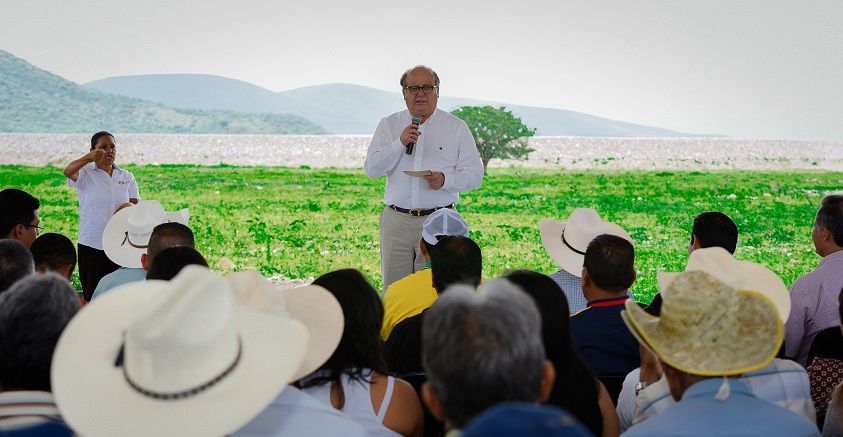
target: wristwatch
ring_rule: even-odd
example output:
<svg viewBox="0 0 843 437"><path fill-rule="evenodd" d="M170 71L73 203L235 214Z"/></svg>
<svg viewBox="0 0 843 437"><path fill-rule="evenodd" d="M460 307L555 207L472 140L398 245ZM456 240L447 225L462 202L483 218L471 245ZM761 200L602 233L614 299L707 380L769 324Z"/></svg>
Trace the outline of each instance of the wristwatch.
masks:
<svg viewBox="0 0 843 437"><path fill-rule="evenodd" d="M635 386L635 391L636 397L639 393L639 392L652 384L651 382L639 381Z"/></svg>

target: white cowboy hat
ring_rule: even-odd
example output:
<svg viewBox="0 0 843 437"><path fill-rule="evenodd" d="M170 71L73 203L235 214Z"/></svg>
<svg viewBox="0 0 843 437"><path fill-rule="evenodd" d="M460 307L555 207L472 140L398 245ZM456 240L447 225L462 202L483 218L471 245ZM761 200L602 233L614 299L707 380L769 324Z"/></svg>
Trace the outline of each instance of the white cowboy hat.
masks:
<svg viewBox="0 0 843 437"><path fill-rule="evenodd" d="M738 290L705 271L694 270L679 273L662 296L663 301L660 317L650 315L632 300L627 300L621 315L628 328L642 345L653 351L661 360L674 368L690 374L704 376L727 376L741 374L759 369L767 365L775 358L783 339L783 326L775 306L765 295L754 291Z"/></svg>
<svg viewBox="0 0 843 437"><path fill-rule="evenodd" d="M298 320L306 326L310 334L306 355L302 365L290 381L296 381L310 374L322 366L334 352L342 337L344 326L344 315L340 304L331 292L319 286L312 285L283 290L279 290L268 280L256 271L245 271L232 274L226 278L238 299L246 302L251 306L262 306L266 297L273 297L273 301L279 299L284 300L290 316ZM279 304L269 303L274 306Z"/></svg>
<svg viewBox="0 0 843 437"><path fill-rule="evenodd" d="M736 289L754 291L764 295L773 302L783 323L788 320L791 305L789 291L781 278L765 266L753 262L736 260L728 251L720 247L708 247L694 250L690 255L685 271L705 271L719 280ZM659 270L656 274L660 293L664 292L679 274L675 272L664 272Z"/></svg>
<svg viewBox="0 0 843 437"><path fill-rule="evenodd" d="M305 357L309 334L305 325L288 316L281 299L252 297L259 305L249 305L233 293L228 283L217 274L201 266L187 266L171 281L149 281L127 284L87 305L66 327L54 351L51 377L53 394L64 420L82 436L148 436L152 435L217 436L230 434L256 416L280 393L299 369Z"/></svg>
<svg viewBox="0 0 843 437"><path fill-rule="evenodd" d="M136 205L124 208L114 214L106 225L102 238L103 248L107 256L115 263L123 267L136 268L142 268L140 256L145 253L153 230L159 224L170 222L176 222L187 225L189 218L189 212L186 208L176 212L166 212L157 200L142 200Z"/></svg>
<svg viewBox="0 0 843 437"><path fill-rule="evenodd" d="M567 221L559 221L546 219L539 222L540 235L545 248L551 258L565 271L577 277L581 277L584 255L588 245L595 237L604 234L616 235L632 242L631 238L627 232L616 224L604 221L599 216L596 210L589 208L576 208L571 214Z"/></svg>

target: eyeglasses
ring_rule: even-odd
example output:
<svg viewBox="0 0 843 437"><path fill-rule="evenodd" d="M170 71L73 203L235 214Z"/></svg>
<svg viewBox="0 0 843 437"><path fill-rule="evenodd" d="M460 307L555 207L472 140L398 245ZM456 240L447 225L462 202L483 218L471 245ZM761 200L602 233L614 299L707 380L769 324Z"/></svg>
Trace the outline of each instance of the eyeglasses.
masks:
<svg viewBox="0 0 843 437"><path fill-rule="evenodd" d="M439 86L433 85L425 85L421 86L406 86L402 88L407 91L414 95L415 95L422 91L426 94L430 94L434 92Z"/></svg>
<svg viewBox="0 0 843 437"><path fill-rule="evenodd" d="M21 223L23 226L31 228L35 228L36 232L36 235L40 235L43 230L43 228L39 226L30 224Z"/></svg>

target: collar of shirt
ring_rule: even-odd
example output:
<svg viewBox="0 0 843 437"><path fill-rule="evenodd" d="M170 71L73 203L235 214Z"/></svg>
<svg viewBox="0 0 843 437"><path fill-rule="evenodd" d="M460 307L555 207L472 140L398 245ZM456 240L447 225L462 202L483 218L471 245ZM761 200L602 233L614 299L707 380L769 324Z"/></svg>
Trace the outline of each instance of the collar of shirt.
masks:
<svg viewBox="0 0 843 437"><path fill-rule="evenodd" d="M843 261L843 249L838 251L830 254L823 257L818 266L822 266L826 264L834 262Z"/></svg>
<svg viewBox="0 0 843 437"><path fill-rule="evenodd" d="M439 112L438 108L435 108L432 113L422 124L422 126L424 126L428 124L428 122L434 121L436 118L437 113ZM409 116L412 118L412 115ZM409 115L409 111L408 109L408 113Z"/></svg>
<svg viewBox="0 0 843 437"><path fill-rule="evenodd" d="M694 384L685 391L682 396L682 401L694 398L709 396L712 398L716 395L724 381L724 377L714 377L705 379ZM744 382L734 378L727 378L730 390L730 395L739 394L743 394L748 396L755 397L750 390L748 386Z"/></svg>
<svg viewBox="0 0 843 437"><path fill-rule="evenodd" d="M91 162L87 164L86 164L91 170L96 171L100 171L104 173L108 173L106 171L101 169L96 163L97 162ZM122 172L122 170L116 163L112 163L112 176L113 176L115 172Z"/></svg>
<svg viewBox="0 0 843 437"><path fill-rule="evenodd" d="M587 305L589 308L594 307L607 307L624 305L624 302L630 297L626 296L615 297L611 298L599 299L588 302Z"/></svg>
<svg viewBox="0 0 843 437"><path fill-rule="evenodd" d="M37 416L58 417L60 416L52 394L48 392L40 391L8 391L0 393L0 417L27 416Z"/></svg>

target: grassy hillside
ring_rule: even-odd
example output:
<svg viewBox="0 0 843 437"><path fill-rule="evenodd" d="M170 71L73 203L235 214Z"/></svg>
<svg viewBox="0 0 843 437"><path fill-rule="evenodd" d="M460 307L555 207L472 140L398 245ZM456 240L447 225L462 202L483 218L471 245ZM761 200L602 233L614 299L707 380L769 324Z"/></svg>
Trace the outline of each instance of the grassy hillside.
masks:
<svg viewBox="0 0 843 437"><path fill-rule="evenodd" d="M0 132L88 133L105 129L117 132L158 133L289 134L310 134L327 133L323 128L303 118L287 114L239 113L228 111L215 111L176 109L152 102L110 94L87 88L40 69L4 51L0 51Z"/></svg>
<svg viewBox="0 0 843 437"><path fill-rule="evenodd" d="M818 264L810 236L813 217L824 193L842 186L841 173L811 172L794 173L737 171L721 172L560 172L539 170L495 169L484 178L482 188L463 194L458 208L471 226L471 236L483 248L484 276L491 277L522 267L549 273L557 269L542 247L536 223L542 218L565 218L574 207L595 207L605 217L623 226L634 239L639 277L632 289L638 300L649 301L656 289L656 268L675 271L684 269L692 219L700 212L719 209L733 218L741 231L737 258L761 262L777 272L788 285ZM215 269L223 257L233 260L236 270L259 269L266 274L297 278L313 277L340 267L360 268L379 288L378 215L382 209L383 179L370 179L360 170L327 170L256 167L128 166L137 178L143 199L159 199L168 211L189 206L191 213L190 225L196 235L198 248ZM41 217L45 231L63 233L75 239L78 225L76 192L66 186L59 167L0 166L0 184L27 190L42 200Z"/></svg>

